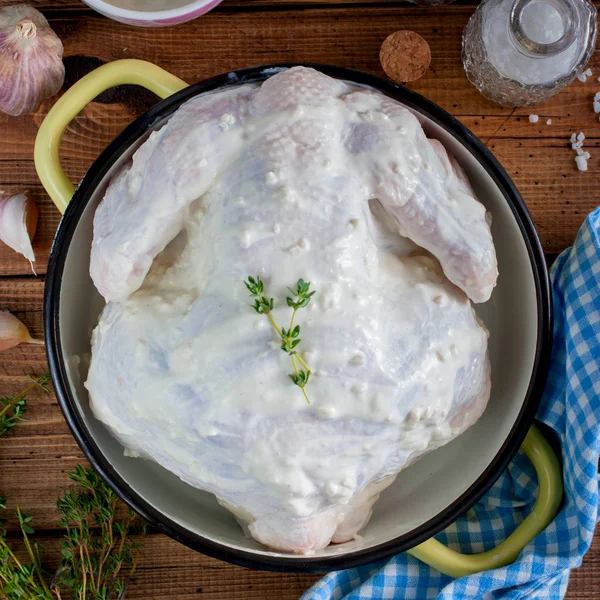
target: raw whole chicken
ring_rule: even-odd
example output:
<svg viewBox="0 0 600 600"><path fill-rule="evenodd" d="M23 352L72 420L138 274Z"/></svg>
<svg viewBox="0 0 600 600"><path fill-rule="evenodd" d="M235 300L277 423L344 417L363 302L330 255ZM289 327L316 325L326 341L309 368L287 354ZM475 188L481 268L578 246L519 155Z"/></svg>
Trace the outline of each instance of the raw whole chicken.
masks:
<svg viewBox="0 0 600 600"><path fill-rule="evenodd" d="M487 217L461 169L438 142L427 138L415 116L407 108L380 93L352 86L308 68L298 67L278 72L261 84L246 84L197 97L183 106L137 150L130 165L113 179L95 215L90 271L95 285L107 302L92 337L92 358L87 384L93 411L132 455L154 460L192 486L214 493L256 540L278 551L305 553L352 539L368 520L378 495L407 465L466 431L484 411L491 389L486 333L470 303L488 301L497 277L496 257ZM285 300L300 277L316 292L296 317L301 327L300 354L313 372L307 387L310 403L290 380L291 363L267 317L254 311L243 280L258 275L274 301L273 320L286 326L292 314Z"/></svg>

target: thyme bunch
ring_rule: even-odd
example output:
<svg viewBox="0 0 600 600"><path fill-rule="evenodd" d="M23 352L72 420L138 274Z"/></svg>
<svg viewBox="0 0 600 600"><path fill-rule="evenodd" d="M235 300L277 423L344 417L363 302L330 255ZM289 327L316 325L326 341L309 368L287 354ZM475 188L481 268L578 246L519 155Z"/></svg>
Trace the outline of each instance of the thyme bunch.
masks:
<svg viewBox="0 0 600 600"><path fill-rule="evenodd" d="M62 516L57 525L65 529L64 539L61 543L62 564L53 579L53 590L69 590L77 600L97 599L106 600L119 600L124 597L127 587L136 570L141 543L131 537L146 534L146 524L130 509L119 519L117 515L120 501L114 491L105 484L94 470L84 468L78 465L73 472L68 473L69 477L76 485L65 491L56 504Z"/></svg>
<svg viewBox="0 0 600 600"><path fill-rule="evenodd" d="M94 470L79 466L67 475L74 485L64 492L56 504L62 516L58 523L65 531L61 546L62 562L53 576L43 566L42 549L33 537L32 517L25 515L18 506L16 512L21 534L21 542L28 559L22 560L18 558L22 553L15 551L8 542L5 518L0 520L0 598L4 600L65 600L69 598L76 600L123 600L129 583L135 572L141 543L139 538L132 536L144 536L147 525L129 509L124 514L118 497L100 478ZM0 398L0 436L12 429L27 411L26 394L37 385L48 392L49 374L37 379L32 378L33 384L15 396ZM0 497L0 509L6 509L6 497Z"/></svg>
<svg viewBox="0 0 600 600"><path fill-rule="evenodd" d="M281 349L290 356L294 372L289 374L290 380L301 389L306 400L310 405L310 400L306 390L306 386L312 372L306 363L298 353L297 348L301 342L300 333L300 326L295 323L296 314L299 309L307 307L315 291L310 291L310 282L306 282L302 279L297 280L296 289L288 288L293 297L286 297L287 306L293 309L289 328L279 327L275 321L272 314L274 307L274 299L264 296L264 285L259 276L253 277L248 275L248 279L244 283L254 301L254 305L250 305L257 313L266 315L281 340Z"/></svg>

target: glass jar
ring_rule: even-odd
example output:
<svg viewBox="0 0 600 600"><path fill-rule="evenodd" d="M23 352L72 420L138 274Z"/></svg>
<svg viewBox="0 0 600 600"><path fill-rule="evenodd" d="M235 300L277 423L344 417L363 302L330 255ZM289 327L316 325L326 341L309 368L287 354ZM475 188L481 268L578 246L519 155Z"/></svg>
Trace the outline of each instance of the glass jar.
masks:
<svg viewBox="0 0 600 600"><path fill-rule="evenodd" d="M505 106L528 106L542 102L555 94L568 84L582 71L593 53L597 34L597 10L588 0L484 0L472 16L463 32L462 59L468 79L486 97Z"/></svg>

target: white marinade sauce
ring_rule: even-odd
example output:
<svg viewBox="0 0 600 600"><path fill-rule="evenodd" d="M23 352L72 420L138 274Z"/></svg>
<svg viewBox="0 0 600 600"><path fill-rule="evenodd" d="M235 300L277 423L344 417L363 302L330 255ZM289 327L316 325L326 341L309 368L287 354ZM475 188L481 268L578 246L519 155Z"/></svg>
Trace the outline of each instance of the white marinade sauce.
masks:
<svg viewBox="0 0 600 600"><path fill-rule="evenodd" d="M109 4L122 9L138 11L164 11L183 7L192 3L192 0L104 0Z"/></svg>
<svg viewBox="0 0 600 600"><path fill-rule="evenodd" d="M496 259L486 214L459 168L449 159L440 144L426 138L416 118L406 108L380 94L353 87L307 68L297 67L273 76L261 85L248 84L196 98L182 107L138 149L131 164L113 180L95 215L91 265L93 281L108 302L92 337L93 354L87 384L94 413L133 454L153 459L190 484L215 494L245 525L255 539L277 550L305 553L352 538L369 519L373 502L398 472L420 456L450 441L479 419L490 395L487 331L479 324L466 293L475 301L487 301L497 278ZM284 299L300 277L317 291L308 307L298 311L303 357L314 372L307 387L311 404L290 380L291 364L266 316L253 312L243 280L259 274L275 302L274 319L287 328L291 313Z"/></svg>

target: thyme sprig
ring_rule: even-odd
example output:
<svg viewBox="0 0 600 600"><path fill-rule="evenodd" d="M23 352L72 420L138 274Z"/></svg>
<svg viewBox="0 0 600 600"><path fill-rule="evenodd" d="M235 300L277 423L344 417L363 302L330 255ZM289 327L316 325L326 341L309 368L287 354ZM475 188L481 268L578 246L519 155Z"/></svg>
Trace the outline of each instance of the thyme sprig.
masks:
<svg viewBox="0 0 600 600"><path fill-rule="evenodd" d="M7 520L0 519L0 583L3 587L0 591L1 597L10 600L24 599L39 600L54 600L58 597L53 595L48 586L41 568L41 552L37 543L30 541L28 535L34 532L30 524L31 517L24 516L18 508L17 513L24 541L27 540L26 547L30 563L19 560L6 540L6 531L3 527ZM6 500L3 496L0 500L0 508L6 509Z"/></svg>
<svg viewBox="0 0 600 600"><path fill-rule="evenodd" d="M293 309L289 328L279 327L275 321L272 314L274 307L274 299L264 296L264 285L259 276L253 277L248 275L248 279L244 283L255 303L250 306L259 314L265 314L268 318L281 340L281 349L290 356L294 372L288 375L293 383L301 388L306 401L310 404L310 400L306 390L306 386L312 372L306 363L298 353L297 348L301 342L299 325L294 325L297 311L302 308L307 307L315 291L310 291L310 282L299 279L296 285L296 289L288 288L293 296L286 298L287 306Z"/></svg>
<svg viewBox="0 0 600 600"><path fill-rule="evenodd" d="M33 383L19 393L12 396L8 396L0 397L0 435L3 435L15 427L17 422L26 420L24 417L27 411L26 395L35 388L39 387L47 393L49 393L48 383L51 375L47 374L37 378L30 377Z"/></svg>

